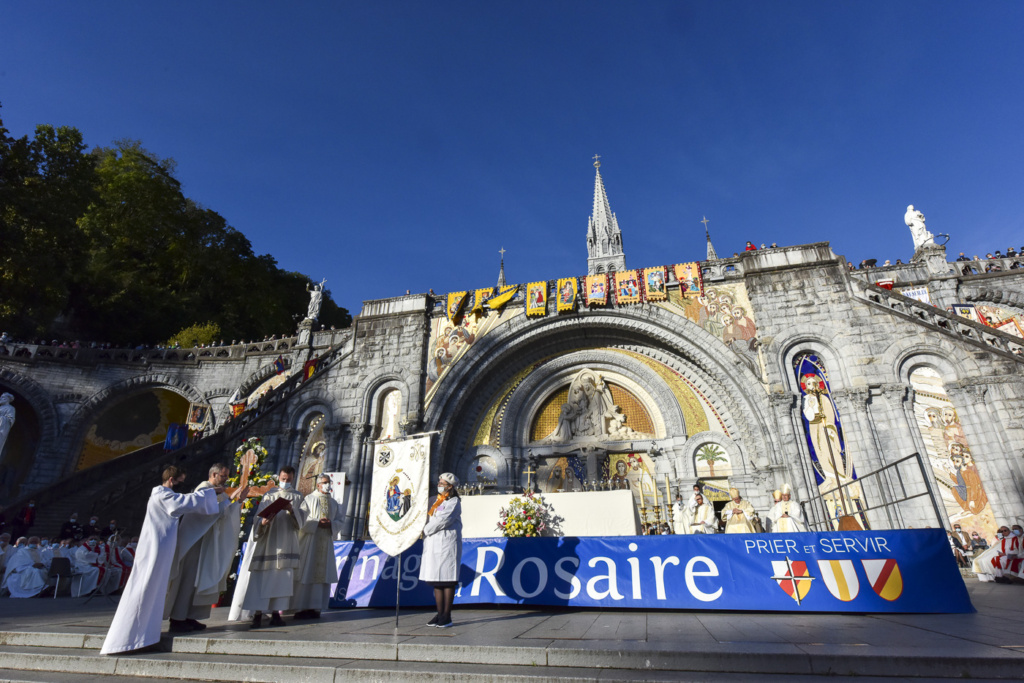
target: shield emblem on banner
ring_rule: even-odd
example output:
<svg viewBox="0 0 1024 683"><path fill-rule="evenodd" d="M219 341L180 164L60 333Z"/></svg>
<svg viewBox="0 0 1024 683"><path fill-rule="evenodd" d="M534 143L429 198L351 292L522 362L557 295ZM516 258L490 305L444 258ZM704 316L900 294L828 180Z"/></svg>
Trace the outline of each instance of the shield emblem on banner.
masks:
<svg viewBox="0 0 1024 683"><path fill-rule="evenodd" d="M369 514L369 532L372 539L382 551L393 557L398 555L417 541L426 521L429 482L428 477L430 436L425 436L401 441L377 444L375 453Z"/></svg>
<svg viewBox="0 0 1024 683"><path fill-rule="evenodd" d="M894 601L902 595L903 585L902 575L895 559L886 559L884 560L861 560L863 565L870 585L879 596L888 601Z"/></svg>
<svg viewBox="0 0 1024 683"><path fill-rule="evenodd" d="M806 561L790 561L788 557L783 561L771 561L774 573L772 577L784 592L795 600L799 606L809 592L814 577L810 575Z"/></svg>
<svg viewBox="0 0 1024 683"><path fill-rule="evenodd" d="M854 600L859 593L859 580L852 560L817 560L822 579L830 593L839 600L846 602Z"/></svg>

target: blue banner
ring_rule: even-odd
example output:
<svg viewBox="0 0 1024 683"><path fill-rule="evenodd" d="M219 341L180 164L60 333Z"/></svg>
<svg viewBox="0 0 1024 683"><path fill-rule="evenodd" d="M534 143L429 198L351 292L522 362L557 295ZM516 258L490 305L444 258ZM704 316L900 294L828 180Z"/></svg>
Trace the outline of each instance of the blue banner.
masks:
<svg viewBox="0 0 1024 683"><path fill-rule="evenodd" d="M968 613L974 610L943 531L934 529L904 531L612 537L519 538L465 539L456 604L507 604L654 609L689 609L757 611ZM329 605L333 607L393 607L396 599L397 562L368 541L334 543L341 577ZM418 580L421 541L401 555L401 604L407 606L434 606L432 587Z"/></svg>

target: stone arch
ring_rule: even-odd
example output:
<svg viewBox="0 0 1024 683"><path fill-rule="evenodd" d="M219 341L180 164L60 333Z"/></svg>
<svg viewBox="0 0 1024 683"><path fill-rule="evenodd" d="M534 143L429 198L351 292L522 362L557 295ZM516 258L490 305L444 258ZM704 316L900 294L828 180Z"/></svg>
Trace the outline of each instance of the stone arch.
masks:
<svg viewBox="0 0 1024 683"><path fill-rule="evenodd" d="M446 428L439 440L439 451L444 457L431 464L436 469L459 462L466 435L480 415L481 407L504 383L534 363L582 348L619 346L625 348L641 347L651 355L662 354L675 356L692 368L725 405L735 423L735 438L748 443L751 452L767 452L779 447L777 431L772 426L762 399L763 389L757 378L736 360L735 354L718 339L692 322L659 307L638 307L582 311L573 316L553 316L540 320L517 316L506 321L478 340L460 361L452 367L428 407L424 419L424 429Z"/></svg>
<svg viewBox="0 0 1024 683"><path fill-rule="evenodd" d="M361 397L360 424L368 424L371 428L370 438L377 438L373 432L378 424L382 407L382 402L386 394L393 390L398 390L401 397L399 412L400 419L410 412L412 392L407 383L397 374L388 373L371 378L365 381L358 390Z"/></svg>
<svg viewBox="0 0 1024 683"><path fill-rule="evenodd" d="M893 375L902 383L910 386L910 376L914 369L923 366L930 367L941 375L944 383L955 383L967 375L967 368L964 368L960 359L935 345L924 343L915 343L893 354L891 365Z"/></svg>
<svg viewBox="0 0 1024 683"><path fill-rule="evenodd" d="M257 388L274 375L278 374L273 362L269 362L255 370L246 377L238 387L238 393L240 398L247 397ZM290 367L290 362L285 358L286 368Z"/></svg>
<svg viewBox="0 0 1024 683"><path fill-rule="evenodd" d="M52 460L59 433L59 418L49 394L32 379L10 368L2 368L0 372L0 393L8 392L15 396L16 423L8 436L6 455L0 451L0 496L7 503L13 502L22 491L35 488L34 483L40 479L39 464ZM24 415L25 403L30 413ZM12 449L18 449L17 455Z"/></svg>
<svg viewBox="0 0 1024 683"><path fill-rule="evenodd" d="M786 378L787 387L790 391L800 394L800 389L793 372L793 363L796 357L803 353L813 353L819 356L829 370L829 381L832 386L833 390L848 388L852 383L841 355L837 353L831 343L817 335L806 332L797 331L796 335L786 341L779 356L781 375Z"/></svg>
<svg viewBox="0 0 1024 683"><path fill-rule="evenodd" d="M56 445L60 430L60 421L54 404L48 392L28 376L9 368L0 368L0 389L7 387L24 397L38 417L41 431L39 449Z"/></svg>
<svg viewBox="0 0 1024 683"><path fill-rule="evenodd" d="M177 377L160 373L151 373L134 377L115 383L96 393L79 406L68 422L58 443L58 451L70 455L78 453L78 446L83 441L90 423L107 407L111 406L116 401L148 389L164 389L178 394L191 402L202 402L203 395L193 386ZM63 467L65 475L76 464L69 459ZM211 427L215 426L213 422L215 418L211 413Z"/></svg>
<svg viewBox="0 0 1024 683"><path fill-rule="evenodd" d="M677 479L683 479L688 478L693 481L697 480L696 469L696 455L700 448L708 444L716 444L723 448L730 456L730 462L734 475L747 475L749 465L745 451L740 444L727 436L718 432L706 431L694 435L687 439L677 459Z"/></svg>

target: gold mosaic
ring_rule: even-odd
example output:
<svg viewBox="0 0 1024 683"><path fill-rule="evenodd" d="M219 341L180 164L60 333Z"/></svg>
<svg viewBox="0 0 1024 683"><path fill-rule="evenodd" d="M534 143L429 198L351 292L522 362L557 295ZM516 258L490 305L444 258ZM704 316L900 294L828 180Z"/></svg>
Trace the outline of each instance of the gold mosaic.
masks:
<svg viewBox="0 0 1024 683"><path fill-rule="evenodd" d="M637 432L652 434L656 432L649 414L641 402L627 390L611 382L606 382L615 404L619 406L626 417L625 425ZM530 441L539 441L553 432L557 426L561 408L568 398L569 387L565 386L547 399L542 406L535 419L531 429L530 436Z"/></svg>

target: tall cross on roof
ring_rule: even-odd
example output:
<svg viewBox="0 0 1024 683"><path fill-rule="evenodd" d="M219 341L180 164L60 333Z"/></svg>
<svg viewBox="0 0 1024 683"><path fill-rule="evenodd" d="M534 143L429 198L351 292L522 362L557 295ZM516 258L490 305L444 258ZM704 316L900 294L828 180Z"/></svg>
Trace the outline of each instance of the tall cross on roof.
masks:
<svg viewBox="0 0 1024 683"><path fill-rule="evenodd" d="M599 168L600 167L600 163L599 158L600 160L600 155L595 154L592 158L594 159L594 164L595 168Z"/></svg>
<svg viewBox="0 0 1024 683"><path fill-rule="evenodd" d="M704 224L706 234L707 250L707 254L706 256L707 260L717 260L717 255L711 242L709 233L707 225L710 221L704 216L701 222Z"/></svg>
<svg viewBox="0 0 1024 683"><path fill-rule="evenodd" d="M503 261L504 252L505 253L506 253L506 249L505 251L503 247L502 248L498 250L500 254Z"/></svg>

